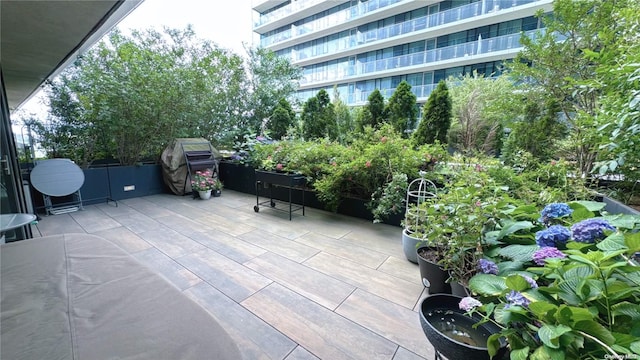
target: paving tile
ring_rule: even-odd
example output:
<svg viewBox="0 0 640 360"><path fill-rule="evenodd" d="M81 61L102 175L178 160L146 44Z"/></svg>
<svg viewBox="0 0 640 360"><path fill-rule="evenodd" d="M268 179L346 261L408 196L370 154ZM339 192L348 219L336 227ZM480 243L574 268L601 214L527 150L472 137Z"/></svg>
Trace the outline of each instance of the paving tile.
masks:
<svg viewBox="0 0 640 360"><path fill-rule="evenodd" d="M59 215L54 215L42 216L42 217L38 224L38 228L43 236L54 235L66 233L86 233L85 229L79 224L68 214L61 214Z"/></svg>
<svg viewBox="0 0 640 360"><path fill-rule="evenodd" d="M321 305L333 310L352 293L356 288L317 271L273 253L268 252L244 264L244 265L269 278L305 297L314 301Z"/></svg>
<svg viewBox="0 0 640 360"><path fill-rule="evenodd" d="M193 220L187 217L173 213L169 215L155 218L157 221L165 226L174 230L181 233L204 232L214 229L207 225Z"/></svg>
<svg viewBox="0 0 640 360"><path fill-rule="evenodd" d="M266 277L236 262L225 257L210 249L207 249L191 254L176 259L179 263L192 272L209 283L229 297L239 302L271 283L272 281Z"/></svg>
<svg viewBox="0 0 640 360"><path fill-rule="evenodd" d="M210 230L206 232L192 232L189 234L185 235L220 254L225 256L239 263L243 263L267 252L267 250L244 241L238 238L223 232L216 230Z"/></svg>
<svg viewBox="0 0 640 360"><path fill-rule="evenodd" d="M278 284L274 283L253 295L240 304L245 307L299 344L304 344L306 349L321 359L391 359L396 350L396 345L380 336Z"/></svg>
<svg viewBox="0 0 640 360"><path fill-rule="evenodd" d="M379 270L386 273L403 279L417 284L421 284L420 274L418 265L413 263L409 261L405 258L400 259L393 256L389 256L385 261L378 269Z"/></svg>
<svg viewBox="0 0 640 360"><path fill-rule="evenodd" d="M237 237L250 243L263 248L297 262L303 262L319 252L319 250L315 248L293 241L283 237L259 230L254 230L254 231L237 236Z"/></svg>
<svg viewBox="0 0 640 360"><path fill-rule="evenodd" d="M154 218L162 217L174 214L174 212L164 207L158 205L143 198L137 198L131 199L123 200L124 204L134 209L147 216Z"/></svg>
<svg viewBox="0 0 640 360"><path fill-rule="evenodd" d="M103 230L111 229L115 228L120 227L120 224L116 221L109 217L104 215L101 211L97 211L91 207L87 207L87 210L83 211L78 211L68 214L88 233L94 233Z"/></svg>
<svg viewBox="0 0 640 360"><path fill-rule="evenodd" d="M273 215L276 214L282 215L284 213L273 211L273 214L269 214L255 213L251 220L251 224L262 232L274 234L289 239L294 239L305 234L309 231L302 222L296 222L296 217L290 221L288 219L288 213L284 219L284 217L280 218Z"/></svg>
<svg viewBox="0 0 640 360"><path fill-rule="evenodd" d="M192 219L207 226L215 230L219 230L228 234L236 236L255 230L255 226L250 226L243 222L239 222L234 219L230 219L220 216L213 214L206 214L200 213L198 217Z"/></svg>
<svg viewBox="0 0 640 360"><path fill-rule="evenodd" d="M286 360L320 360L320 359L305 349L301 346L297 346L285 359Z"/></svg>
<svg viewBox="0 0 640 360"><path fill-rule="evenodd" d="M176 258L207 248L205 246L193 240L170 229L162 229L160 230L152 230L141 232L138 235L167 255Z"/></svg>
<svg viewBox="0 0 640 360"><path fill-rule="evenodd" d="M229 334L238 346L244 359L282 359L294 350L297 344L246 309L211 286L204 282L184 291L187 295L198 303L218 320L221 325ZM212 358L216 357L212 353Z"/></svg>
<svg viewBox="0 0 640 360"><path fill-rule="evenodd" d="M322 252L303 263L310 267L357 287L379 296L410 309L414 308L415 304L423 289L423 286L415 284L380 271L375 270L363 265L329 254Z"/></svg>
<svg viewBox="0 0 640 360"><path fill-rule="evenodd" d="M294 241L310 246L339 257L357 262L372 268L377 268L385 262L389 256L373 250L349 243L327 236L314 232L310 232L296 239Z"/></svg>
<svg viewBox="0 0 640 360"><path fill-rule="evenodd" d="M124 214L113 216L113 219L133 232L137 234L142 232L149 231L164 229L168 229L160 223L154 219L143 214L139 212L137 212L130 214Z"/></svg>
<svg viewBox="0 0 640 360"><path fill-rule="evenodd" d="M393 303L385 299L358 289L343 302L338 308L336 312L376 333L381 335L399 345L423 357L433 357L435 354L433 349L423 332L420 323L418 313L405 307Z"/></svg>
<svg viewBox="0 0 640 360"><path fill-rule="evenodd" d="M347 242L362 246L399 258L404 258L404 252L402 251L401 240L402 228L385 224L361 223L361 225L356 227L341 239Z"/></svg>
<svg viewBox="0 0 640 360"><path fill-rule="evenodd" d="M427 358L422 357L402 347L399 347L396 353L393 358L393 360L424 360L428 359L430 360L435 358L435 355L431 356ZM473 360L471 359L465 359L468 360Z"/></svg>
<svg viewBox="0 0 640 360"><path fill-rule="evenodd" d="M119 246L129 253L133 253L154 247L152 245L128 229L122 226L120 227L94 232L94 235L100 236L110 241Z"/></svg>
<svg viewBox="0 0 640 360"><path fill-rule="evenodd" d="M151 248L135 253L133 256L150 268L161 275L180 290L184 290L197 284L203 281L200 278L179 264L171 258L167 256L155 248Z"/></svg>
<svg viewBox="0 0 640 360"><path fill-rule="evenodd" d="M137 213L138 211L120 202L109 201L108 203L100 203L93 206L98 209L107 215L112 217L116 216L120 216L130 214Z"/></svg>

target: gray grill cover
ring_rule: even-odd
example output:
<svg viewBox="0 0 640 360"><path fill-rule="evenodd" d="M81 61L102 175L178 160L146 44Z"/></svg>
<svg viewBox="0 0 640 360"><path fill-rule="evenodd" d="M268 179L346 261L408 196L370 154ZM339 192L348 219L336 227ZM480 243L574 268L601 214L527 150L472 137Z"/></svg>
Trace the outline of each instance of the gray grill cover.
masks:
<svg viewBox="0 0 640 360"><path fill-rule="evenodd" d="M183 195L192 191L190 183L187 182L187 169L182 143L186 151L204 150L212 150L215 157L220 158L219 152L211 146L209 141L203 138L177 138L168 145L161 155L161 162L163 173L163 178L164 182L171 190L175 195ZM189 145L194 143L200 143L197 145ZM205 142L207 145L200 144Z"/></svg>

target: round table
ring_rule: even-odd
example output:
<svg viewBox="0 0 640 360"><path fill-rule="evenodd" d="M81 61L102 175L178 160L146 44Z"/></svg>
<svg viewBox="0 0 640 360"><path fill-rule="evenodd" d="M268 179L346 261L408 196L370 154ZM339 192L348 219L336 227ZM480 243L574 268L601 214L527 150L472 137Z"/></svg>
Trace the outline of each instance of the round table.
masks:
<svg viewBox="0 0 640 360"><path fill-rule="evenodd" d="M36 216L32 214L18 213L10 213L8 214L0 214L0 237L2 237L6 231L12 230L27 225L36 220ZM4 238L2 241L4 242Z"/></svg>
<svg viewBox="0 0 640 360"><path fill-rule="evenodd" d="M77 165L68 159L50 159L48 160L39 161L32 171L30 176L33 187L41 193L45 195L60 197L72 194L78 191L84 183L85 178L82 169Z"/></svg>

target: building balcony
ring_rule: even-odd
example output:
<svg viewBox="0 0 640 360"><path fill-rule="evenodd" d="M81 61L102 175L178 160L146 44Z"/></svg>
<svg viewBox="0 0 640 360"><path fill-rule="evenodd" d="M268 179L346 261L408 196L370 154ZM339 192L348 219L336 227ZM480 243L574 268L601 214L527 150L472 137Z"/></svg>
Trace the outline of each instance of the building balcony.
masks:
<svg viewBox="0 0 640 360"><path fill-rule="evenodd" d="M518 33L485 39L479 37L476 41L399 56L339 67L332 71L322 70L304 74L300 82L300 90L324 86L338 82L342 83L403 74L436 70L445 67L452 67L512 58L521 50L520 38L522 34ZM534 37L539 30L525 32L523 36Z"/></svg>
<svg viewBox="0 0 640 360"><path fill-rule="evenodd" d="M341 51L372 42L400 37L405 37L419 32L422 36L425 30L471 19L476 22L478 17L492 18L496 16L504 16L506 21L523 15L523 11L528 15L532 14L541 7L550 10L551 0L486 0L447 10L377 29L356 34L344 39L336 40L340 45L336 50ZM366 11L353 13L346 10L301 26L293 26L289 30L261 39L261 46L270 48L275 51L315 38L326 35L327 29L334 33L345 30L369 21ZM302 56L308 57L310 51L306 51ZM294 62L303 59L293 58Z"/></svg>
<svg viewBox="0 0 640 360"><path fill-rule="evenodd" d="M330 32L334 33L352 28L365 23L378 20L393 14L409 11L425 6L424 0L371 0L352 7L299 26L291 25L291 29L261 39L260 45L276 51L291 45L326 35ZM430 0L430 2L435 2L435 0Z"/></svg>
<svg viewBox="0 0 640 360"><path fill-rule="evenodd" d="M333 0L329 1L325 0L297 0L288 5L269 13L261 14L254 23L254 32L262 34L276 29L311 15L324 11L348 1L350 0Z"/></svg>

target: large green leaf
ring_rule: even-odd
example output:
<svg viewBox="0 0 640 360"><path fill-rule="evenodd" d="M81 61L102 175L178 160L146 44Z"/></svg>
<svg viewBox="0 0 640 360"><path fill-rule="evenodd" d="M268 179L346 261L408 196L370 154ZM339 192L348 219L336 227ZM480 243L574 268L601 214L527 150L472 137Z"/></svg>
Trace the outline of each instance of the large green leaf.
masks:
<svg viewBox="0 0 640 360"><path fill-rule="evenodd" d="M494 357L498 352L501 346L501 344L499 340L502 335L499 333L495 333L491 335L490 335L488 339L487 340L487 346L488 352L490 357Z"/></svg>
<svg viewBox="0 0 640 360"><path fill-rule="evenodd" d="M564 277L566 280L573 279L583 279L587 278L592 277L595 272L591 267L585 265L581 265L572 268L566 271Z"/></svg>
<svg viewBox="0 0 640 360"><path fill-rule="evenodd" d="M559 337L568 332L572 331L571 327L563 325L543 325L538 331L538 335L541 341L547 346L555 349L559 348Z"/></svg>
<svg viewBox="0 0 640 360"><path fill-rule="evenodd" d="M508 258L514 261L523 262L527 262L532 260L533 254L540 248L536 245L509 245L500 249L499 254L504 257Z"/></svg>
<svg viewBox="0 0 640 360"><path fill-rule="evenodd" d="M526 360L528 359L529 351L530 347L524 347L524 348L513 350L511 350L510 355L510 360Z"/></svg>
<svg viewBox="0 0 640 360"><path fill-rule="evenodd" d="M637 252L640 251L640 232L636 232L638 233L629 233L625 234L625 244L629 249L629 251Z"/></svg>
<svg viewBox="0 0 640 360"><path fill-rule="evenodd" d="M530 302L529 309L536 317L541 318L545 317L548 315L553 315L554 312L557 311L557 306L553 304L546 302L540 301Z"/></svg>
<svg viewBox="0 0 640 360"><path fill-rule="evenodd" d="M533 223L532 223L528 221L519 221L517 222L509 223L504 226L500 231L497 238L498 240L502 240L505 236L510 235L517 232L517 231L530 229L534 227Z"/></svg>
<svg viewBox="0 0 640 360"><path fill-rule="evenodd" d="M633 304L629 302L625 301L620 303L615 304L611 307L612 309L612 313L614 316L623 315L628 316L634 321L640 321L640 305L636 304Z"/></svg>
<svg viewBox="0 0 640 360"><path fill-rule="evenodd" d="M569 206L573 208L572 204L579 204L583 206L589 211L595 212L599 212L606 207L606 203L601 202L589 201L573 201L568 204Z"/></svg>
<svg viewBox="0 0 640 360"><path fill-rule="evenodd" d="M521 276L516 274L517 275L510 275L506 278L505 282L507 287L512 290L520 292L530 288L530 286L528 282Z"/></svg>
<svg viewBox="0 0 640 360"><path fill-rule="evenodd" d="M605 251L611 251L624 250L629 249L625 243L625 239L622 233L613 233L602 241L596 245L600 250Z"/></svg>
<svg viewBox="0 0 640 360"><path fill-rule="evenodd" d="M490 296L497 296L503 293L503 291L507 288L504 278L494 275L486 274L477 274L471 278L469 282L469 286L470 290L481 295Z"/></svg>
<svg viewBox="0 0 640 360"><path fill-rule="evenodd" d="M614 343L615 339L609 330L602 325L594 321L580 321L574 324L575 329L586 333L597 338L606 344L610 345Z"/></svg>
<svg viewBox="0 0 640 360"><path fill-rule="evenodd" d="M630 346L630 350L633 351L634 354L639 354L640 356L640 341L635 341L637 342L633 342Z"/></svg>

